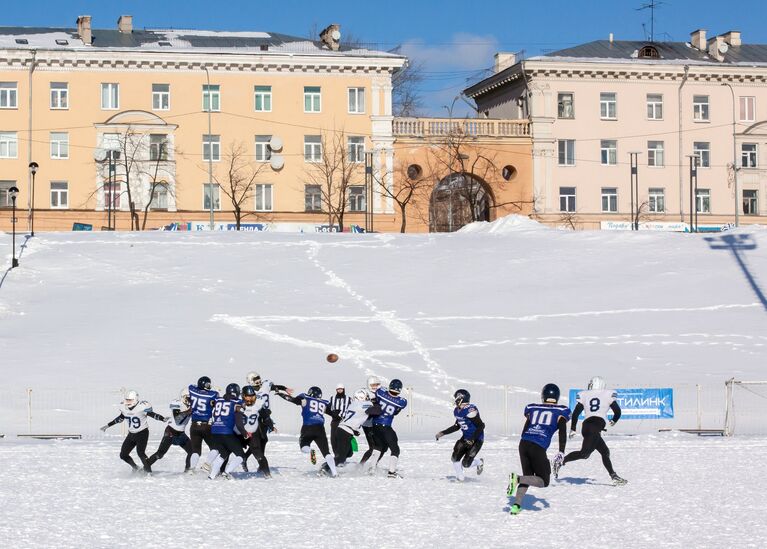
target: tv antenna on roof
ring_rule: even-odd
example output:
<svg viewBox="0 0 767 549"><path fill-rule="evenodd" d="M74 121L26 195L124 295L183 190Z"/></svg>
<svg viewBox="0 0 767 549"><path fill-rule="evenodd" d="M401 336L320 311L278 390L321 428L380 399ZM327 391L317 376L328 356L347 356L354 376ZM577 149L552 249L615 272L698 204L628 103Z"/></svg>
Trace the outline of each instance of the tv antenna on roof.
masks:
<svg viewBox="0 0 767 549"><path fill-rule="evenodd" d="M644 3L638 8L636 8L636 11L640 11L649 9L651 17L650 18L650 24L651 28L650 33L650 42L654 42L654 32L655 14L655 10L666 3L662 1L658 0L651 0L648 2ZM644 29L644 23L643 26Z"/></svg>

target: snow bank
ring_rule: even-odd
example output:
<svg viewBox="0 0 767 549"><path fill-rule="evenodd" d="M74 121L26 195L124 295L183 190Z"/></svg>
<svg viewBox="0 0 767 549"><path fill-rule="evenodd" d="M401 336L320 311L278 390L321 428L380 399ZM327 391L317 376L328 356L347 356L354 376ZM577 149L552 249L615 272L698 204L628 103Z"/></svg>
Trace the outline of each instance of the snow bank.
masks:
<svg viewBox="0 0 767 549"><path fill-rule="evenodd" d="M492 222L486 222L484 221L471 223L463 227L457 232L462 233L474 233L503 234L524 231L546 231L552 229L526 216L516 214L512 214L500 218Z"/></svg>

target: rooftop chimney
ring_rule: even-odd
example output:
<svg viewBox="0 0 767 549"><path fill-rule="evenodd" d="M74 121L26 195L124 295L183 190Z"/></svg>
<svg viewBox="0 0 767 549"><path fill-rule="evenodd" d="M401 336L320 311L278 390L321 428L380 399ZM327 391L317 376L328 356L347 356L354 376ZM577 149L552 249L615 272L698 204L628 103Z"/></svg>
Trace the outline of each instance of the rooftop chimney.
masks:
<svg viewBox="0 0 767 549"><path fill-rule="evenodd" d="M91 45L92 41L91 24L91 16L87 15L82 15L77 18L77 27L78 35L85 45Z"/></svg>
<svg viewBox="0 0 767 549"><path fill-rule="evenodd" d="M701 51L706 51L707 47L706 36L706 29L699 29L692 32L690 42L693 47Z"/></svg>
<svg viewBox="0 0 767 549"><path fill-rule="evenodd" d="M121 15L118 19L117 23L119 32L128 34L132 33L132 15Z"/></svg>
<svg viewBox="0 0 767 549"><path fill-rule="evenodd" d="M614 41L614 35L611 31L611 33L609 33L609 41L611 45Z"/></svg>
<svg viewBox="0 0 767 549"><path fill-rule="evenodd" d="M722 35L725 42L731 46L741 46L742 42L741 41L741 31L729 31Z"/></svg>
<svg viewBox="0 0 767 549"><path fill-rule="evenodd" d="M320 41L333 51L338 51L340 47L340 39L341 37L339 24L331 24L320 33Z"/></svg>
<svg viewBox="0 0 767 549"><path fill-rule="evenodd" d="M720 62L724 61L724 56L728 49L728 45L726 44L723 36L717 36L709 41L707 54L708 53L709 57L713 58Z"/></svg>
<svg viewBox="0 0 767 549"><path fill-rule="evenodd" d="M513 66L516 62L516 54L509 52L497 52L494 56L494 73L498 73L509 67Z"/></svg>

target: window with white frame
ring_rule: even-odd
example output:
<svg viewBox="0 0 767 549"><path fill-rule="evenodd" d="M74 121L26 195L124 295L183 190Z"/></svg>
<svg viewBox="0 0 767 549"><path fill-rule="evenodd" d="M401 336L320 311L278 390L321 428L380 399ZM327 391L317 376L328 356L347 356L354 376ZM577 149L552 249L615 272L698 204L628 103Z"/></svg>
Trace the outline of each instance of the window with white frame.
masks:
<svg viewBox="0 0 767 549"><path fill-rule="evenodd" d="M68 183L61 181L55 181L50 183L50 204L52 209L68 209Z"/></svg>
<svg viewBox="0 0 767 549"><path fill-rule="evenodd" d="M69 136L68 132L50 132L50 155L51 159L65 159L69 158Z"/></svg>
<svg viewBox="0 0 767 549"><path fill-rule="evenodd" d="M273 184L255 184L255 211L273 211Z"/></svg>
<svg viewBox="0 0 767 549"><path fill-rule="evenodd" d="M647 94L647 118L650 120L663 120L663 96L660 94Z"/></svg>
<svg viewBox="0 0 767 549"><path fill-rule="evenodd" d="M699 213L710 213L710 189L698 189L696 195L696 211Z"/></svg>
<svg viewBox="0 0 767 549"><path fill-rule="evenodd" d="M348 206L350 212L362 212L366 210L365 205L365 186L349 186L349 193Z"/></svg>
<svg viewBox="0 0 767 549"><path fill-rule="evenodd" d="M18 97L17 82L0 82L0 109L13 109L18 108Z"/></svg>
<svg viewBox="0 0 767 549"><path fill-rule="evenodd" d="M310 113L319 112L321 111L321 87L317 86L304 86L304 112Z"/></svg>
<svg viewBox="0 0 767 549"><path fill-rule="evenodd" d="M743 214L748 215L758 215L758 191L753 189L749 190L745 189L742 192Z"/></svg>
<svg viewBox="0 0 767 549"><path fill-rule="evenodd" d="M202 105L203 111L209 111L216 112L220 111L220 85L206 85L208 84L202 86Z"/></svg>
<svg viewBox="0 0 767 549"><path fill-rule="evenodd" d="M168 198L169 192L168 185L164 183L160 183L155 186L152 192L152 198L150 206L152 210L168 210Z"/></svg>
<svg viewBox="0 0 767 549"><path fill-rule="evenodd" d="M322 211L322 194L320 185L305 185L305 211Z"/></svg>
<svg viewBox="0 0 767 549"><path fill-rule="evenodd" d="M699 156L698 164L696 164L700 167L706 168L710 167L710 142L694 142L693 150L693 154Z"/></svg>
<svg viewBox="0 0 767 549"><path fill-rule="evenodd" d="M304 135L304 158L306 162L320 162L322 159L322 144L320 135Z"/></svg>
<svg viewBox="0 0 767 549"><path fill-rule="evenodd" d="M661 167L665 166L664 149L664 141L647 141L648 151L648 166L653 167Z"/></svg>
<svg viewBox="0 0 767 549"><path fill-rule="evenodd" d="M558 140L558 164L561 166L571 166L575 165L575 140L569 139L567 140Z"/></svg>
<svg viewBox="0 0 767 549"><path fill-rule="evenodd" d="M744 168L756 168L758 155L757 154L757 143L741 143L741 166Z"/></svg>
<svg viewBox="0 0 767 549"><path fill-rule="evenodd" d="M693 119L696 121L708 121L710 116L709 109L709 96L703 95L695 95L693 98Z"/></svg>
<svg viewBox="0 0 767 549"><path fill-rule="evenodd" d="M650 188L649 191L648 204L648 208L649 212L654 213L665 213L665 190L662 188Z"/></svg>
<svg viewBox="0 0 767 549"><path fill-rule="evenodd" d="M255 135L255 160L259 162L266 162L270 160L272 152L270 146L272 135Z"/></svg>
<svg viewBox="0 0 767 549"><path fill-rule="evenodd" d="M16 132L0 132L0 158L15 159L18 155L18 140Z"/></svg>
<svg viewBox="0 0 767 549"><path fill-rule="evenodd" d="M170 110L170 84L152 83L152 109L158 111Z"/></svg>
<svg viewBox="0 0 767 549"><path fill-rule="evenodd" d="M560 211L565 212L576 212L576 191L575 187L559 187Z"/></svg>
<svg viewBox="0 0 767 549"><path fill-rule="evenodd" d="M601 140L600 146L601 154L601 165L617 165L617 140Z"/></svg>
<svg viewBox="0 0 767 549"><path fill-rule="evenodd" d="M364 149L365 151L364 137L358 136L351 136L347 138L347 142L349 161L353 163L360 163L364 162Z"/></svg>
<svg viewBox="0 0 767 549"><path fill-rule="evenodd" d="M574 94L571 92L562 92L558 94L558 118L563 119L574 119Z"/></svg>
<svg viewBox="0 0 767 549"><path fill-rule="evenodd" d="M0 208L13 208L13 203L10 196L10 189L16 186L16 181L4 180L0 180ZM17 207L18 205L18 196L17 198Z"/></svg>
<svg viewBox="0 0 767 549"><path fill-rule="evenodd" d="M365 112L365 88L360 87L358 88L348 88L348 112L354 114L361 114Z"/></svg>
<svg viewBox="0 0 767 549"><path fill-rule="evenodd" d="M157 161L159 160L164 161L168 159L168 138L167 134L150 134L150 161Z"/></svg>
<svg viewBox="0 0 767 549"><path fill-rule="evenodd" d="M115 110L119 109L119 83L101 83L101 108L104 110Z"/></svg>
<svg viewBox="0 0 767 549"><path fill-rule="evenodd" d="M739 98L739 120L745 122L752 122L756 120L755 111L755 97L751 96L744 96Z"/></svg>
<svg viewBox="0 0 767 549"><path fill-rule="evenodd" d="M601 200L602 212L611 213L617 212L617 188L601 188Z"/></svg>
<svg viewBox="0 0 767 549"><path fill-rule="evenodd" d="M220 188L218 184L205 183L203 186L203 210L211 210L211 199L212 197L213 209L216 210L220 210Z"/></svg>
<svg viewBox="0 0 767 549"><path fill-rule="evenodd" d="M608 92L602 92L600 95L600 117L603 119L617 119L617 97L616 93Z"/></svg>
<svg viewBox="0 0 767 549"><path fill-rule="evenodd" d="M254 86L254 109L258 112L271 112L272 108L272 91L271 86L258 86Z"/></svg>
<svg viewBox="0 0 767 549"><path fill-rule="evenodd" d="M55 110L63 110L68 109L69 104L68 99L68 82L50 82L50 109Z"/></svg>
<svg viewBox="0 0 767 549"><path fill-rule="evenodd" d="M220 135L203 134L203 160L206 161L212 160L213 161L220 161Z"/></svg>

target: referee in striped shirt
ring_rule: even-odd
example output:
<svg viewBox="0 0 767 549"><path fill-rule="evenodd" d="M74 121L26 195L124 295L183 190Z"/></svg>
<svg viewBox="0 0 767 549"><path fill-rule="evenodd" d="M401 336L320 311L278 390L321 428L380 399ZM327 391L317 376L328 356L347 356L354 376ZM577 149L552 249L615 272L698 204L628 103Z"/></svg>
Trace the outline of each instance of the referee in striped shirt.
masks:
<svg viewBox="0 0 767 549"><path fill-rule="evenodd" d="M345 394L345 387L343 383L339 383L336 388L335 394L330 399L329 410L329 414L332 418L331 423L331 433L330 440L335 454L336 438L336 433L338 429L338 426L342 419L347 408L351 402L351 398Z"/></svg>

